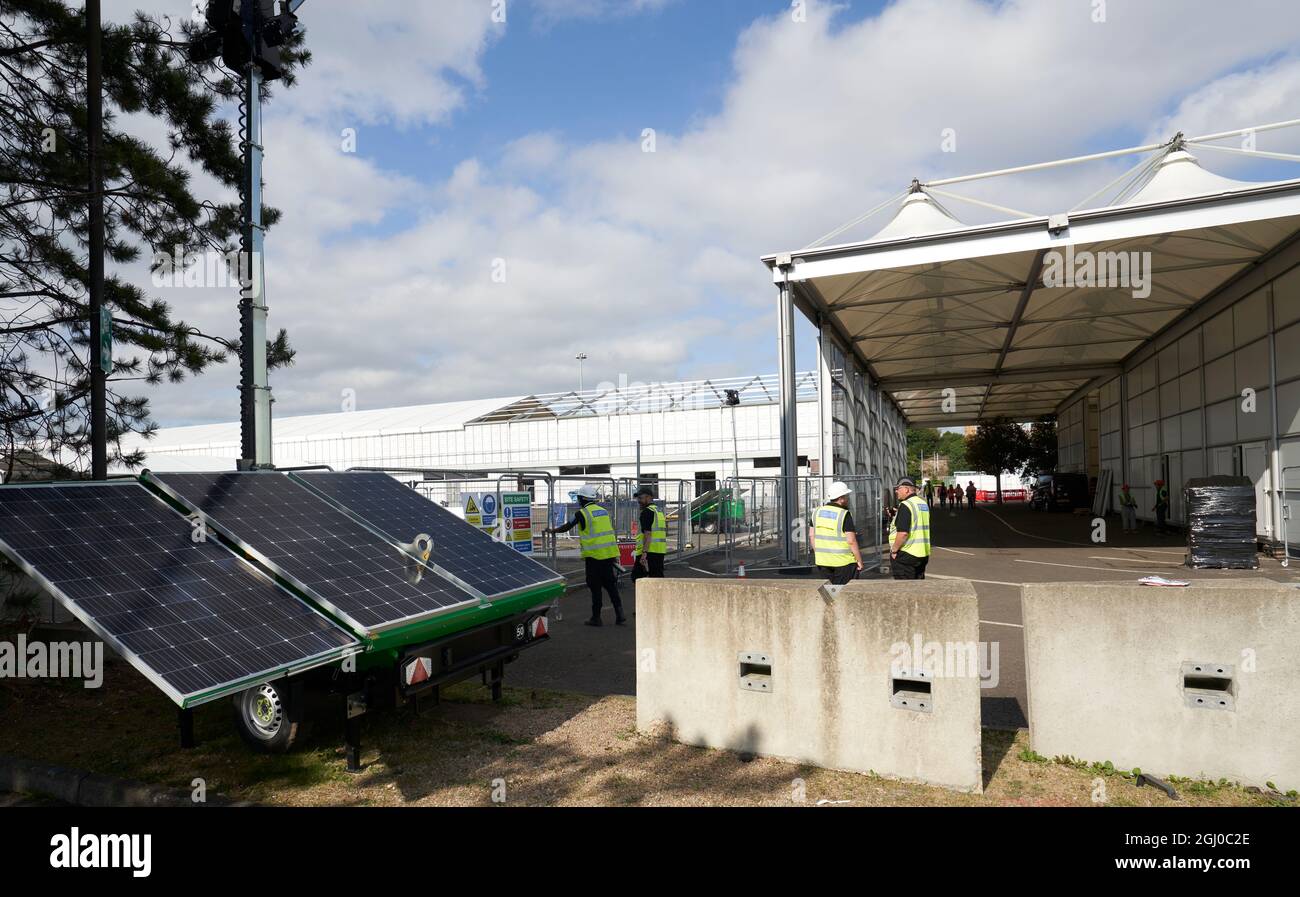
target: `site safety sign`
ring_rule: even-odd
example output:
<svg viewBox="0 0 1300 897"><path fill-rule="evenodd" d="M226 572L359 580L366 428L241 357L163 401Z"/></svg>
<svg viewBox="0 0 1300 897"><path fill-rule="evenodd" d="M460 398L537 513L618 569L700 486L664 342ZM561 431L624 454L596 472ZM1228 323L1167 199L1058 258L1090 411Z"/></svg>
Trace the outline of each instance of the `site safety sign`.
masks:
<svg viewBox="0 0 1300 897"><path fill-rule="evenodd" d="M530 554L534 553L531 496L526 492L507 492L501 494L501 515L504 526L503 536L511 546L521 553Z"/></svg>

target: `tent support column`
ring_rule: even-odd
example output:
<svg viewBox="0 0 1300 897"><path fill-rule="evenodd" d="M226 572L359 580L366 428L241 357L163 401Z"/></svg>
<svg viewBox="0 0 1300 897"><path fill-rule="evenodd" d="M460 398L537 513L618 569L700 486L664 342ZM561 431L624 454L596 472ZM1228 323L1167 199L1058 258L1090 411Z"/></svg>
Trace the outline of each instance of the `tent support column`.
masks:
<svg viewBox="0 0 1300 897"><path fill-rule="evenodd" d="M782 545L784 561L792 564L798 561L798 545L795 538L795 523L798 513L798 469L797 414L795 374L794 303L789 277L790 260L787 256L780 265L784 276L779 286L778 319L779 394L780 399L781 441L780 457L782 484Z"/></svg>

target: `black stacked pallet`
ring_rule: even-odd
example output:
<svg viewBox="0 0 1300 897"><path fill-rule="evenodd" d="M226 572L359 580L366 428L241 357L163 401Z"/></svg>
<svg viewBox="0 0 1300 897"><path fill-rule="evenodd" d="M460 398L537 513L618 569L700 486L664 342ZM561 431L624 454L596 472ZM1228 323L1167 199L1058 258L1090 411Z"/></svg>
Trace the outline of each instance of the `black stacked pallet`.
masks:
<svg viewBox="0 0 1300 897"><path fill-rule="evenodd" d="M1215 476L1189 480L1184 491L1188 513L1188 564L1196 568L1256 569L1258 565L1256 550L1256 498L1253 483L1247 477Z"/></svg>

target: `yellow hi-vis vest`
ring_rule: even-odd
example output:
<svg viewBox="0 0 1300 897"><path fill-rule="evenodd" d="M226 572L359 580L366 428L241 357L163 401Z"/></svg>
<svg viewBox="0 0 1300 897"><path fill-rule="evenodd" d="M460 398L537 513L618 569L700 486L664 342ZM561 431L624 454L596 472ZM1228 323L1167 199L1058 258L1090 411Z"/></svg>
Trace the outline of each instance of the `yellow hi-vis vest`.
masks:
<svg viewBox="0 0 1300 897"><path fill-rule="evenodd" d="M848 513L847 509L835 505L827 504L817 510L814 520L814 540L815 562L818 566L829 567L839 567L856 563L855 559L843 529L844 520Z"/></svg>
<svg viewBox="0 0 1300 897"><path fill-rule="evenodd" d="M640 556L647 552L653 554L667 554L667 547L666 518L660 509L652 504L650 508L654 514L654 523L649 535L650 536L648 549L645 545L646 533L638 533L636 555Z"/></svg>
<svg viewBox="0 0 1300 897"><path fill-rule="evenodd" d="M913 495L903 502L909 509L911 516L911 524L907 539L898 550L914 557L927 558L931 555L930 534L930 514L928 505L917 495ZM896 520L891 520L889 531L889 539L891 547L897 531Z"/></svg>
<svg viewBox="0 0 1300 897"><path fill-rule="evenodd" d="M579 533L581 553L584 558L609 559L618 557L619 553L616 535L608 511L599 505L592 503L578 509L579 523Z"/></svg>

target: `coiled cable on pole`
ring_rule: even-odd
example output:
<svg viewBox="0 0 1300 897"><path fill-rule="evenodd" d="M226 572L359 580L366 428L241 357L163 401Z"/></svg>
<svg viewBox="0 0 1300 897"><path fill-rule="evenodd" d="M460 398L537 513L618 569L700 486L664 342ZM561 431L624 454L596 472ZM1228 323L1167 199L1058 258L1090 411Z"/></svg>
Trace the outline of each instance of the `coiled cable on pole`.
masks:
<svg viewBox="0 0 1300 897"><path fill-rule="evenodd" d="M253 319L252 292L254 272L251 197L252 191L251 177L253 168L251 159L252 145L250 129L250 104L256 101L250 67L244 74L244 97L239 106L238 121L241 156L243 167L239 182L239 215L240 225L239 252L240 278L239 321L240 343L239 363L240 371L240 413L241 457L250 460L256 458L255 423L252 358Z"/></svg>

